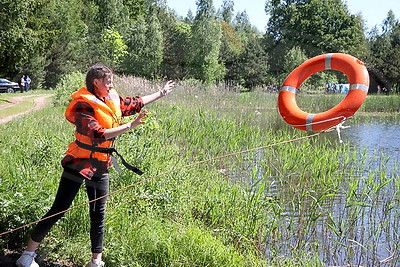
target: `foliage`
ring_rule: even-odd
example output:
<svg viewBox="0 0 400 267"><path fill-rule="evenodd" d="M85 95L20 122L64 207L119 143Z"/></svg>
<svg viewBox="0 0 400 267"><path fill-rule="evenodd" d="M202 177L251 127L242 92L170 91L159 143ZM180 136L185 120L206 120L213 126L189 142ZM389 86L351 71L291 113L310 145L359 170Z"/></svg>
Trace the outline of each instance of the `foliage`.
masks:
<svg viewBox="0 0 400 267"><path fill-rule="evenodd" d="M272 16L268 23L269 28L268 33L272 35L275 40L281 42L286 42L289 47L296 43L305 51L308 56L314 56L322 53L331 52L341 52L353 54L358 57L363 57L362 51L365 51L365 40L362 27L361 18L350 14L346 5L341 0L308 0L306 1L291 1L284 5L280 4L280 1L268 1L266 5L266 11Z"/></svg>
<svg viewBox="0 0 400 267"><path fill-rule="evenodd" d="M221 17L223 21L229 24L231 23L233 18L234 2L233 0L224 0L221 9Z"/></svg>
<svg viewBox="0 0 400 267"><path fill-rule="evenodd" d="M77 91L80 87L84 86L84 82L85 78L83 74L79 72L72 72L74 73L67 74L62 77L57 85L55 89L55 93L54 95L53 102L55 106L65 106L69 103L71 99L70 97L73 92Z"/></svg>
<svg viewBox="0 0 400 267"><path fill-rule="evenodd" d="M254 31L252 26L250 22L250 19L246 11L238 12L234 20L234 25L236 30L240 32L242 32L246 34Z"/></svg>
<svg viewBox="0 0 400 267"><path fill-rule="evenodd" d="M80 0L57 1L53 0L43 8L40 14L47 23L43 26L43 30L48 36L45 54L46 65L44 67L44 76L43 86L46 88L54 88L62 76L77 70L83 70L85 64L82 59L86 53L87 44L86 40L82 37L87 35L88 27L81 18L82 14L83 6ZM38 79L37 75L33 80Z"/></svg>
<svg viewBox="0 0 400 267"><path fill-rule="evenodd" d="M172 20L170 24L165 26L164 35L164 59L162 63L162 75L174 79L184 79L187 74L187 63L189 56L189 42L191 34L191 27L188 23L181 21L176 20Z"/></svg>
<svg viewBox="0 0 400 267"><path fill-rule="evenodd" d="M131 24L128 34L126 43L128 47L128 52L122 64L122 69L125 73L152 78L156 77L163 58L162 50L163 46L163 40L159 21L155 14L151 14L146 17L139 17L135 23Z"/></svg>
<svg viewBox="0 0 400 267"><path fill-rule="evenodd" d="M285 76L286 76L293 70L307 60L307 57L300 47L293 47L293 48L289 50L287 54L284 57L283 67Z"/></svg>
<svg viewBox="0 0 400 267"><path fill-rule="evenodd" d="M208 83L222 82L252 88L279 83L289 70L289 66L284 66L285 58L297 46L308 58L324 53L339 52L348 53L361 59L387 89L399 90L399 29L398 22L392 11L382 25L382 33L376 30L370 33L367 41L364 35L361 15L351 15L344 0L302 0L284 1L266 0L265 10L270 15L265 32L260 32L251 24L247 11L234 12L234 0L224 0L216 14L212 0L196 0L196 15L190 11L184 19L168 7L166 0L0 0L0 76L18 81L22 74L30 74L33 89L50 89L55 87L63 75L77 71L85 72L88 66L97 63L108 65L117 72L150 78L195 79ZM330 73L329 77L337 76L337 81L344 78ZM316 86L317 80L312 78L309 82ZM323 75L317 75L321 80Z"/></svg>
<svg viewBox="0 0 400 267"><path fill-rule="evenodd" d="M123 6L124 6L128 9L129 13L129 19L132 21L134 21L139 17L145 13L146 7L146 1L144 0L123 0Z"/></svg>
<svg viewBox="0 0 400 267"><path fill-rule="evenodd" d="M294 47L290 49L284 57L283 68L283 76L281 76L281 84L290 73L308 59L304 52L302 51L300 47ZM330 76L327 71L321 72L315 74L310 77L303 83L302 87L304 88L311 87L317 87L321 88L322 87L317 85L324 85L328 81L332 82L336 82L337 78L332 73L332 71Z"/></svg>
<svg viewBox="0 0 400 267"><path fill-rule="evenodd" d="M28 27L28 19L31 17L37 1L32 0L26 1L2 0L0 7L0 23L1 27L0 32L0 75L5 77L12 78L19 72L24 71L23 66L33 52L34 48L31 44L36 44L37 38L34 31Z"/></svg>
<svg viewBox="0 0 400 267"><path fill-rule="evenodd" d="M393 12L390 10L387 17L382 24L382 33L380 33L375 29L371 34L369 38L370 53L369 58L369 67L385 82L382 86L390 90L392 86L400 92L400 23L394 16Z"/></svg>
<svg viewBox="0 0 400 267"><path fill-rule="evenodd" d="M104 29L110 28L118 26L117 30L126 26L128 21L131 10L126 9L123 0L97 0L93 2L95 2L98 7L99 12L97 19L101 28ZM140 4L136 2L135 5ZM132 5L129 6L132 7Z"/></svg>
<svg viewBox="0 0 400 267"><path fill-rule="evenodd" d="M112 27L107 29L106 29L103 35L104 42L107 49L107 53L109 54L109 58L113 59L113 63L117 64L121 63L122 59L122 57L126 55L128 52L126 51L127 47L127 45L125 44L123 39L119 32Z"/></svg>
<svg viewBox="0 0 400 267"><path fill-rule="evenodd" d="M191 37L189 47L189 51L188 68L190 77L207 82L213 82L218 79L221 79L224 75L225 69L223 65L218 62L218 57L221 44L221 27L219 22L215 20L214 10L211 0L198 0L197 2L198 10L195 19L193 23Z"/></svg>
<svg viewBox="0 0 400 267"><path fill-rule="evenodd" d="M236 56L228 70L227 77L228 80L234 81L243 86L247 88L251 88L257 85L261 85L266 84L270 82L268 74L269 68L268 57L262 47L262 39L254 34L249 34L247 37L247 43L244 50L240 55Z"/></svg>
<svg viewBox="0 0 400 267"><path fill-rule="evenodd" d="M266 2L266 12L271 16L268 22L267 37L267 49L271 50L270 63L273 71L278 73L282 72L281 64L283 56L291 49L296 46L300 47L305 53L307 57L312 57L324 53L339 52L348 53L360 58L364 58L366 53L366 44L362 26L362 21L360 17L350 14L346 5L340 0L306 0L284 1L284 4L279 1L271 1Z"/></svg>
<svg viewBox="0 0 400 267"><path fill-rule="evenodd" d="M229 69L228 65L231 65L235 57L238 57L244 51L245 43L247 39L242 38L242 35L234 29L234 26L224 21L221 21L222 36L221 37L221 46L219 56L220 62L225 62L225 66Z"/></svg>

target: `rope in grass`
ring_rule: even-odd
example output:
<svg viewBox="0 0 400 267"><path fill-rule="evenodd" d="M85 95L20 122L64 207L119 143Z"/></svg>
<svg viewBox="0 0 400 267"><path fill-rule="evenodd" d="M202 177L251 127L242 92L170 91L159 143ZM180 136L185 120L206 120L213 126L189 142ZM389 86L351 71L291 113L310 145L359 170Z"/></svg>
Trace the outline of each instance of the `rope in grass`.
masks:
<svg viewBox="0 0 400 267"><path fill-rule="evenodd" d="M180 170L198 165L212 161L220 159L234 156L255 151L264 149L272 147L309 138L317 136L323 133L335 130L334 126L333 128L310 135L289 140L279 142L272 144L250 149L245 150L212 158L185 165L159 174L142 180L129 185L107 194L87 202L77 205L65 210L49 216L45 217L41 219L7 231L0 234L2 236L13 232L30 226L37 223L67 212L81 207L106 197L111 196L118 193L126 190L130 188L154 179Z"/></svg>

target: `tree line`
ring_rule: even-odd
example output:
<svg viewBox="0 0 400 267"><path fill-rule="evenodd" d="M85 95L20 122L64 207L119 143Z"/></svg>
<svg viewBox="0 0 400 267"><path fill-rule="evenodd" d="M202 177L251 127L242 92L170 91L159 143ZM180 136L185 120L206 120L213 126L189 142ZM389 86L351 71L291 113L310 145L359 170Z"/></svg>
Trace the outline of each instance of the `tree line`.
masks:
<svg viewBox="0 0 400 267"><path fill-rule="evenodd" d="M89 65L100 62L111 67L118 73L156 79L195 79L206 83L221 82L250 89L259 86L280 84L289 72L308 58L324 53L341 52L351 54L361 59L386 87L399 90L400 72L400 23L391 10L380 26L366 33L362 16L351 14L344 0L266 0L265 12L270 16L265 31L261 32L250 23L248 14L244 11L234 14L234 0L224 0L222 6L215 9L212 0L196 0L196 13L190 12L183 18L167 6L166 0L0 0L0 76L14 80L26 73L32 77L34 87L47 89L55 87L63 75L76 71L85 72ZM313 76L310 82L320 82L328 79L341 80L344 75L323 72Z"/></svg>

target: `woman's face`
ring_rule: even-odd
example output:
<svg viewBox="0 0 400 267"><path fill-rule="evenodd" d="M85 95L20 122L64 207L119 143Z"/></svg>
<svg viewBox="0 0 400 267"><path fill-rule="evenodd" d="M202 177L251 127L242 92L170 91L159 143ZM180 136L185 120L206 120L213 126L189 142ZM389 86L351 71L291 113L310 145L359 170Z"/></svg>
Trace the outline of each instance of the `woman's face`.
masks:
<svg viewBox="0 0 400 267"><path fill-rule="evenodd" d="M100 79L94 79L93 82L94 88L94 92L98 97L103 98L108 96L110 89L114 88L113 87L113 75L108 75L104 78Z"/></svg>

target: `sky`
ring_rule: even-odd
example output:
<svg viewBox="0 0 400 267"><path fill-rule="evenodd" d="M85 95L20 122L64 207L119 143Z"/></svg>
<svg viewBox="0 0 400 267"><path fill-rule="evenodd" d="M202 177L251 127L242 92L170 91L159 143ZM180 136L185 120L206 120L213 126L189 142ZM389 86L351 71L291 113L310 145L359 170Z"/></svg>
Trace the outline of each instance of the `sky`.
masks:
<svg viewBox="0 0 400 267"><path fill-rule="evenodd" d="M400 20L400 0L345 0L351 14L361 14L369 31L373 26L382 24L383 21L387 16L390 9L394 12L396 19ZM262 32L264 33L268 18L264 10L266 0L234 0L234 15L245 10L249 17L251 24L256 27ZM194 15L196 12L196 0L166 0L169 7L175 10L178 15L185 17L190 9ZM213 4L216 10L221 7L223 0L213 0Z"/></svg>

